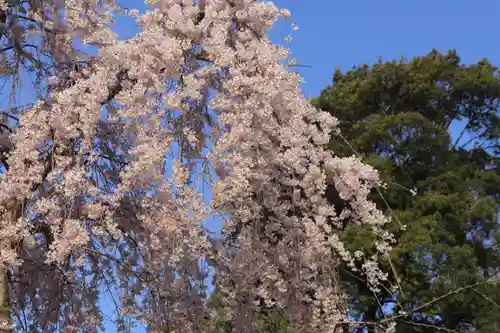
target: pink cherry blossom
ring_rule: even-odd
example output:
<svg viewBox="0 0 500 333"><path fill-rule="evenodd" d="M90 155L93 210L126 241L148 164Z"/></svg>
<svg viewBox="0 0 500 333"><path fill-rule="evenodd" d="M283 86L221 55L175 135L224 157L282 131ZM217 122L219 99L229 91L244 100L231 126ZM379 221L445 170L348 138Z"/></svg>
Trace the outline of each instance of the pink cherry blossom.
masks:
<svg viewBox="0 0 500 333"><path fill-rule="evenodd" d="M391 236L382 230L388 220L366 197L379 184L377 171L355 158L338 158L326 146L337 132L337 119L313 107L300 91L300 76L286 69L287 50L271 42L266 34L277 19L291 16L271 3L249 0L148 0L151 9L143 15L131 8L125 13L136 18L142 32L127 40L118 40L110 25L119 8L113 0L65 0L63 46L77 38L98 48L98 55L84 72L73 73L74 83L56 91L23 114L18 130L9 138L13 145L6 162L10 166L0 182L0 266L13 272L21 281L12 287L11 295L22 293L31 305L28 317L30 327L53 332L57 326L68 332L96 332L106 321L99 299L103 289L110 293L117 311L114 315L118 332L131 332L126 320L140 321L152 332L210 332L204 322L215 313L207 304L205 288L199 283L208 274L199 261L209 257L214 261L214 284L223 297L222 305L238 331L251 332L253 312L262 304L282 307L294 327L304 332L332 332L336 325L346 320L344 299L335 282L339 261L361 261L372 289L387 276L378 268L376 259L348 252L337 234L343 222L369 224L378 236L377 247L382 255L390 251ZM40 252L28 258L12 241L42 230L42 226L49 231L40 241ZM202 224L210 215L224 218L224 241L213 243ZM323 194L328 186L334 186L349 206L339 215ZM212 196L207 206L198 182L208 182ZM16 311L24 307L19 300L10 304Z"/></svg>

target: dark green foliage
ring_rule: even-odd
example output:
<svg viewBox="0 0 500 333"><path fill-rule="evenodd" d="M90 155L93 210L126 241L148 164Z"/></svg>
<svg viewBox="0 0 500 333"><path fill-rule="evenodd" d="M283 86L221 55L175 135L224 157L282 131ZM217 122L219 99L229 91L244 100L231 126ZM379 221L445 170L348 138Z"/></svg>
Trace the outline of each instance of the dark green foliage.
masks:
<svg viewBox="0 0 500 333"><path fill-rule="evenodd" d="M396 313L402 309L409 315L399 317L397 332L439 332L438 327L461 332L497 332L500 324L500 285L493 282L500 266L498 209L500 187L499 146L500 128L499 112L500 80L497 68L484 59L471 66L462 65L455 51L442 54L434 50L426 56L414 58L410 61L379 62L373 66L357 67L346 73L335 71L332 84L312 103L339 118L342 135L349 144L340 138L333 138L331 148L336 155L351 156L355 150L369 163L378 169L388 185L381 195L374 193L373 198L381 209L392 215L391 229L399 239L390 260L385 263L385 271L392 272L385 290L374 296L367 288L363 278L342 270L343 284L351 299L352 313L366 321L378 321L381 317L379 302L383 307L396 306ZM353 250L362 247L368 254L374 250L368 247L370 234L354 226L347 226L343 236L345 243ZM403 294L394 292L397 278ZM453 140L449 130L459 128ZM401 230L399 223L406 226L406 230ZM417 191L414 197L409 189Z"/></svg>

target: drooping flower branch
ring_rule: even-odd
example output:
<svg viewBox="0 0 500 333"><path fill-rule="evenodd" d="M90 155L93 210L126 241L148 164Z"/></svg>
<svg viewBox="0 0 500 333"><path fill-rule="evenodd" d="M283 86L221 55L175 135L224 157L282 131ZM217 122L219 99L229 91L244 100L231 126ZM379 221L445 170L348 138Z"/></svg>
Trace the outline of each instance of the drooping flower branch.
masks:
<svg viewBox="0 0 500 333"><path fill-rule="evenodd" d="M18 273L30 268L24 252L12 245L12 239L29 238L35 231L48 230L41 241L49 249L29 259L42 267L56 267L59 271L28 291L32 304L59 297L57 308L41 306L31 312L32 328L63 327L67 332L94 331L104 323L99 297L101 283L115 289L118 329L128 333L127 318L139 319L153 332L205 332L204 319L210 315L203 286L196 285L200 278L199 260L210 255L216 264L215 280L225 308L239 332L251 331L253 311L263 306L284 308L294 327L307 331L331 331L345 319L342 296L335 282L338 261L366 260L366 274L373 289L384 276L372 258L361 258L346 251L336 232L344 222L369 224L380 237L379 250L388 251L390 238L381 231L387 220L367 197L371 189L379 185L376 171L354 158L336 158L325 148L338 123L331 116L312 107L300 92L300 78L282 65L288 51L270 42L266 34L278 18L290 15L271 4L252 0L148 1L152 9L141 16L132 10L142 31L126 41L117 40L108 25L117 6L113 1L69 0L65 3L67 38L80 37L100 50L93 63L74 76L72 84L55 92L22 116L18 131L10 137L15 147L7 158L8 169L0 184L0 231L1 261ZM201 223L212 213L224 217L226 241L213 248ZM195 161L211 177L212 199L208 208L193 181ZM348 205L339 213L324 194L330 184ZM43 319L50 309L53 316Z"/></svg>

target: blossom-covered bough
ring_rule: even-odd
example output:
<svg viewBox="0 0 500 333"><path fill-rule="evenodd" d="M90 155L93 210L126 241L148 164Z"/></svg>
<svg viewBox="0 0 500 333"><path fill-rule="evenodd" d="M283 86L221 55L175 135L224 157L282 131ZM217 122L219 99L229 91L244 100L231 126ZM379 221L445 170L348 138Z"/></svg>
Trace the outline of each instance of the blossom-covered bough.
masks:
<svg viewBox="0 0 500 333"><path fill-rule="evenodd" d="M128 9L127 15L136 16L142 31L129 40L118 40L109 26L120 7L112 0L65 0L66 41L76 38L97 47L98 54L89 65L72 73L72 82L54 90L50 97L23 114L17 131L10 137L13 147L4 163L7 169L0 183L0 264L9 280L9 296L13 322L28 332L96 332L103 328L110 311L118 332L131 332L131 322L141 321L151 332L210 332L206 319L213 315L206 301L205 273L199 261L209 256L214 264L214 279L225 310L238 332L252 332L252 315L259 306L281 307L294 328L301 332L331 332L347 319L343 297L335 282L338 260L353 263L363 259L366 276L373 289L385 275L377 269L376 258L363 258L360 251L353 255L345 250L336 232L344 222L370 224L378 237L380 254L388 252L391 238L381 227L388 221L366 196L379 183L376 171L354 158L337 158L325 147L336 128L336 119L312 107L299 91L300 78L282 65L288 51L271 43L266 34L278 17L289 17L289 12L255 0L147 0L152 9L144 14ZM224 239L214 247L202 223L211 214L224 219ZM339 213L323 196L328 185L335 185L339 197L349 204ZM207 207L198 184L208 182L212 199ZM107 304L102 303L102 293L110 294Z"/></svg>

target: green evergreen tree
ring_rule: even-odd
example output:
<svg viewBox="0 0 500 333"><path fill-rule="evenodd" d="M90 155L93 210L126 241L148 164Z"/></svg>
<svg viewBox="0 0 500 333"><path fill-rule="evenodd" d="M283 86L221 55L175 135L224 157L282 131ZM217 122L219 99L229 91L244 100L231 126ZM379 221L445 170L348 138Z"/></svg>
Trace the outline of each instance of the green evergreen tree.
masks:
<svg viewBox="0 0 500 333"><path fill-rule="evenodd" d="M444 54L434 50L426 56L401 61L379 62L372 66L364 65L343 73L337 69L333 77L333 84L324 90L313 103L322 109L330 112L339 119L342 137L331 140L331 149L339 156L359 155L367 162L378 169L387 186L372 194L378 205L392 216L390 228L395 234L398 241L384 269L389 273L389 282L376 295L368 289L362 276L355 276L346 269L341 269L342 283L349 296L352 315L362 321L384 322L383 308L388 316L397 316L397 332L497 332L500 327L500 283L498 285L500 260L500 237L498 215L500 184L500 124L499 115L500 93L500 78L498 69L484 59L473 65L463 65L454 50ZM371 233L353 225L348 225L343 235L345 243L356 249L372 243L369 239ZM380 331L375 324L352 326L355 332ZM333 203L341 208L343 202L331 191L326 191ZM450 135L452 127L462 127L462 132L457 135ZM365 246L365 251L368 256L374 250ZM387 314L389 308L395 309Z"/></svg>

